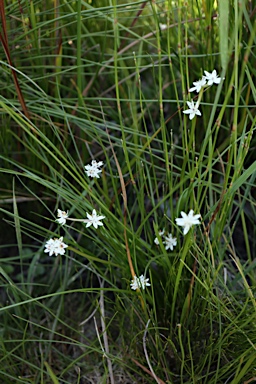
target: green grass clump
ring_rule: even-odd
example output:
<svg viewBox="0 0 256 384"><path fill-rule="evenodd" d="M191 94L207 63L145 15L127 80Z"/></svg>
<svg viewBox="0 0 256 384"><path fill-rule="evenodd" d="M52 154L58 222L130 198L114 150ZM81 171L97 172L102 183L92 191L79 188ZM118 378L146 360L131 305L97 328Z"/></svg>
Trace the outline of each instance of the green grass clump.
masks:
<svg viewBox="0 0 256 384"><path fill-rule="evenodd" d="M255 12L250 1L136 1L43 1L0 2L2 57L0 112L2 120L0 165L1 179L1 238L0 377L2 383L170 383L235 384L254 382L256 374L255 290L256 212L255 179L256 175L255 138ZM215 69L221 79L219 84L204 85L200 92L189 92L192 84ZM176 219L191 210L200 216L200 224L193 225L185 236ZM62 238L67 247L62 255L45 253L46 241ZM98 178L89 178L83 167L93 160L104 162ZM149 285L144 289L131 290L131 280L142 275L148 279ZM101 227L85 226L94 209L103 217ZM183 112L189 108L187 102L198 102L201 114L191 119ZM56 222L58 208L69 213L65 226ZM166 237L170 233L175 239L172 249L167 249Z"/></svg>

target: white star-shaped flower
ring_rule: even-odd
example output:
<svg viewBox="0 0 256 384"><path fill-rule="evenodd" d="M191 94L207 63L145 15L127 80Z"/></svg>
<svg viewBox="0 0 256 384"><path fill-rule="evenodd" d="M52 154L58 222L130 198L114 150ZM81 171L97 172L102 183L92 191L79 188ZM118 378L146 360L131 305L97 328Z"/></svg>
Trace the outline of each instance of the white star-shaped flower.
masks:
<svg viewBox="0 0 256 384"><path fill-rule="evenodd" d="M100 178L99 174L103 171L97 168L94 168L90 167L92 168L88 169L85 171L87 175L88 176L92 178Z"/></svg>
<svg viewBox="0 0 256 384"><path fill-rule="evenodd" d="M149 280L149 278L147 278L145 279L144 275L142 275L138 277L136 276L134 276L133 281L132 279L130 285L132 290L143 289L147 288L145 287L152 285L148 282Z"/></svg>
<svg viewBox="0 0 256 384"><path fill-rule="evenodd" d="M186 235L192 226L195 225L200 224L199 218L202 216L199 214L194 215L194 211L192 210L190 210L188 214L188 215L182 211L181 210L181 214L182 218L176 218L175 220L177 225L180 226L184 227L183 230L183 234Z"/></svg>
<svg viewBox="0 0 256 384"><path fill-rule="evenodd" d="M57 218L56 221L57 222L62 225L66 224L66 221L68 217L68 210L67 212L63 211L62 212L59 208L57 211L58 220Z"/></svg>
<svg viewBox="0 0 256 384"><path fill-rule="evenodd" d="M210 87L213 83L218 84L219 84L221 80L221 78L217 76L217 71L214 69L212 73L207 72L206 70L204 71L205 75L205 79L207 80L207 83Z"/></svg>
<svg viewBox="0 0 256 384"><path fill-rule="evenodd" d="M47 241L45 245L45 249L44 252L47 253L49 252L49 254L51 257L54 252L55 246L55 239L54 241L51 237L51 239Z"/></svg>
<svg viewBox="0 0 256 384"><path fill-rule="evenodd" d="M106 217L104 216L97 215L96 211L97 210L93 209L92 214L86 213L87 217L88 218L83 221L86 223L86 227L93 225L97 230L98 226L103 226L103 223L100 221L102 220Z"/></svg>
<svg viewBox="0 0 256 384"><path fill-rule="evenodd" d="M164 241L163 243L165 244L165 248L167 251L169 248L172 252L173 248L177 245L177 238L173 238L172 235L173 234L168 234L168 236L166 236Z"/></svg>
<svg viewBox="0 0 256 384"><path fill-rule="evenodd" d="M85 166L84 166L86 174L90 177L95 178L93 177L97 178L101 177L98 175L103 171L99 168L104 165L102 161L97 162L96 160L92 160L91 165L89 164Z"/></svg>
<svg viewBox="0 0 256 384"><path fill-rule="evenodd" d="M102 166L103 166L104 163L101 161L97 162L96 160L92 160L91 165L92 163L92 167L94 167L98 168Z"/></svg>
<svg viewBox="0 0 256 384"><path fill-rule="evenodd" d="M51 256L54 254L56 255L54 256L63 255L65 254L65 248L66 248L69 246L63 242L63 237L60 237L58 240L57 238L48 240L45 245L45 249L44 251L45 253L49 253L49 256Z"/></svg>
<svg viewBox="0 0 256 384"><path fill-rule="evenodd" d="M158 233L160 237L164 235L165 231L165 230L164 228L161 232L161 229ZM159 245L159 241L157 237L155 237L154 242L156 245Z"/></svg>
<svg viewBox="0 0 256 384"><path fill-rule="evenodd" d="M195 105L193 99L191 102L187 101L187 104L189 107L189 109L182 112L189 115L189 119L192 120L195 116L196 115L201 116L201 113L198 108L199 106L199 102L197 101Z"/></svg>
<svg viewBox="0 0 256 384"><path fill-rule="evenodd" d="M194 87L190 88L189 91L190 92L197 91L195 92L199 93L201 89L202 88L206 85L206 79L204 75L202 78L202 79L195 82L193 82Z"/></svg>

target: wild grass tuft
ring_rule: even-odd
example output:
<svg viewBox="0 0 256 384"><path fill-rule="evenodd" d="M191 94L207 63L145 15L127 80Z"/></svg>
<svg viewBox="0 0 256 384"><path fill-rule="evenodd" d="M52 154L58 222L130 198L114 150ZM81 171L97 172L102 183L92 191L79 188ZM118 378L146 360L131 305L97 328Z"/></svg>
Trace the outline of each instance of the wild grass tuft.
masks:
<svg viewBox="0 0 256 384"><path fill-rule="evenodd" d="M0 107L2 121L0 165L1 179L1 237L0 378L3 383L173 383L235 384L252 382L256 377L255 286L256 214L255 185L256 170L255 145L255 11L251 1L136 1L53 1L0 1L2 55L0 61L2 69ZM205 87L198 93L189 91L191 84L215 69L222 79L220 83ZM200 225L194 225L185 236L175 220L191 210L201 215ZM54 257L44 252L46 240L61 237L67 246L65 255ZM94 210L105 217L102 227L96 229L78 221ZM83 168L93 160L104 162L100 178L89 178ZM183 112L188 108L187 101L200 102L201 115L190 120ZM130 284L135 275L148 277L151 284L144 289L131 290ZM74 218L61 227L56 221L58 208ZM166 250L165 237L170 232L178 241L173 250Z"/></svg>

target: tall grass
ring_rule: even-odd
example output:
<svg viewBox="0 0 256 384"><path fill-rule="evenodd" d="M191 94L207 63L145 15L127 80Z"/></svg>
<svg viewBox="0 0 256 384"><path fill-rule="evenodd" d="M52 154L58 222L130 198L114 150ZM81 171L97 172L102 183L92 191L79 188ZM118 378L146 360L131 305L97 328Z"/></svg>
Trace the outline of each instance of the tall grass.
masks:
<svg viewBox="0 0 256 384"><path fill-rule="evenodd" d="M255 179L256 175L255 142L255 12L251 1L166 1L82 1L25 1L0 3L2 22L1 40L3 45L0 108L2 121L1 140L1 267L1 335L0 378L5 383L197 383L250 383L256 377L255 286ZM105 217L102 227L95 229L75 220L61 226L56 223L57 209L66 210L73 219L84 219L94 209ZM201 216L201 225L193 226L185 237L174 219L192 209ZM188 91L194 81L216 69L223 81L197 93ZM46 241L61 236L68 246L64 256L50 257L44 250ZM89 179L83 168L93 159L104 162L101 178ZM191 120L182 112L188 108L186 102L199 99L202 115ZM133 291L129 284L135 275L148 277L151 285L144 289ZM173 251L167 250L159 232L163 229L178 239Z"/></svg>

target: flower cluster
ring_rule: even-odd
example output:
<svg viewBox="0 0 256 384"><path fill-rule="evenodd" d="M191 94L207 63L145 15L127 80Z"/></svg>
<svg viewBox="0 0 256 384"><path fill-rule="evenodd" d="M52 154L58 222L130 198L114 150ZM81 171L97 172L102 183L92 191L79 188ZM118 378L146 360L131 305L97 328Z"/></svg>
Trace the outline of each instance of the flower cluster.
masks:
<svg viewBox="0 0 256 384"><path fill-rule="evenodd" d="M98 215L95 209L93 209L91 214L86 213L86 219L80 219L70 218L68 211L62 211L61 209L57 209L57 217L56 222L62 226L66 224L67 220L84 222L86 224L86 228L92 226L96 229L99 227L103 226L102 220L106 217L102 215ZM65 249L69 246L63 242L63 237L58 238L60 239L54 238L49 239L45 244L45 248L44 252L49 254L49 256L55 255L56 256L65 254ZM84 167L87 175L90 177L100 178L99 174L102 172L103 161L98 162L92 159L91 165L89 164ZM142 275L138 277L134 276L132 281L130 285L132 290L143 289L147 288L145 286L150 286L149 279Z"/></svg>
<svg viewBox="0 0 256 384"><path fill-rule="evenodd" d="M97 210L93 209L92 214L86 213L87 219L79 219L69 218L68 213L68 211L62 211L58 208L57 213L58 218L56 220L59 224L64 225L65 225L67 220L76 221L80 221L84 223L86 223L86 228L90 227L92 224L97 230L98 226L103 226L102 220L106 217L105 216L97 215L96 211ZM59 238L61 239L51 239L46 242L45 249L45 253L49 252L50 257L54 254L56 255L54 256L60 255L64 255L65 253L65 249L67 246L63 241L63 237Z"/></svg>
<svg viewBox="0 0 256 384"><path fill-rule="evenodd" d="M194 92L195 90L198 94L204 87L213 85L214 84L220 84L222 78L218 75L216 70L214 69L211 73L205 70L204 72L205 74L200 80L193 82L194 86L189 89L189 92ZM201 116L201 112L199 110L199 106L200 102L198 100L195 104L193 100L191 102L187 101L187 106L188 104L189 109L183 111L184 114L189 114L189 119L192 120L196 115Z"/></svg>
<svg viewBox="0 0 256 384"><path fill-rule="evenodd" d="M103 162L101 161L97 162L96 160L92 160L91 165L88 165L90 164L84 166L86 175L92 178L97 178L101 177L99 175L102 171L103 170L99 168L103 166Z"/></svg>
<svg viewBox="0 0 256 384"><path fill-rule="evenodd" d="M67 220L80 221L86 224L86 229L92 225L96 230L99 226L103 226L102 220L106 217L105 216L97 215L96 211L97 210L93 209L92 214L86 213L87 219L77 219L69 217L68 211L63 211L59 208L57 211L57 217L56 222L61 225L65 225ZM63 236L58 239L51 239L46 242L44 252L49 254L51 257L53 254L56 256L65 254L65 250L68 246L63 241ZM87 165L84 167L86 172L89 177L94 177L99 178L99 175L102 171L101 167L105 164L101 161L98 162L92 159L91 165Z"/></svg>
<svg viewBox="0 0 256 384"><path fill-rule="evenodd" d="M167 236L164 236L164 237L163 241L162 241L165 246L166 251L167 250L170 249L172 251L177 244L177 239L172 236L172 234L167 234ZM161 238L165 234L165 230L163 228L163 230L158 232L158 233ZM159 245L159 241L157 236L154 240L154 243L157 245Z"/></svg>
<svg viewBox="0 0 256 384"><path fill-rule="evenodd" d="M54 256L63 255L65 254L65 248L69 246L63 242L63 237L60 237L58 240L57 238L48 240L45 245L45 253L49 253L49 256L51 256L54 254L56 255Z"/></svg>
<svg viewBox="0 0 256 384"><path fill-rule="evenodd" d="M204 71L205 75L199 80L195 82L193 82L194 87L189 88L189 92L194 92L195 90L198 94L199 93L201 89L208 85L209 86L213 85L214 84L220 84L221 79L217 73L218 72L214 69L212 73L208 72L209 71Z"/></svg>
<svg viewBox="0 0 256 384"><path fill-rule="evenodd" d="M94 178L99 178L100 176L99 175L102 171L101 167L103 166L103 162L102 161L98 162L94 160L92 160L91 165L89 164L84 167L86 172L87 176ZM97 215L96 211L97 210L93 209L92 214L86 213L87 219L85 219L81 220L85 223L86 223L86 227L93 225L97 230L98 226L104 225L101 221L105 218L105 216ZM142 275L138 277L134 276L133 280L131 282L131 289L135 290L140 289L144 289L147 287L145 286L150 286L149 279L144 277L143 275ZM59 210L58 211L58 215L59 219L56 220L61 224L65 224L66 221L68 217L68 211L67 213L63 211Z"/></svg>
<svg viewBox="0 0 256 384"><path fill-rule="evenodd" d="M96 229L99 227L103 226L102 220L106 217L102 215L98 215L95 209L93 209L91 214L86 213L86 219L77 219L69 217L69 212L58 209L56 222L61 225L65 225L67 220L83 222L86 226L86 228L92 226ZM199 214L194 215L194 211L190 210L187 216L182 210L181 215L183 217L175 219L177 225L183 227L183 234L186 235L192 226L195 225L200 224L200 220L201 215ZM46 243L44 252L49 254L49 256L55 255L56 256L65 254L65 250L69 246L63 242L63 237L58 238L51 238ZM177 239L170 233L165 233L165 229L159 231L158 235L154 240L155 245L159 245L159 237L161 238L166 250L171 250L172 252L177 243ZM148 286L150 286L149 280L150 279L143 275L138 276L134 275L131 281L130 286L132 290L137 290L144 289ZM99 168L103 165L103 161L97 162L93 159L90 165L85 165L85 171L89 177L94 177L99 178L99 174L103 171ZM201 114L196 110L197 104L194 106L193 101L189 106L194 109L193 114ZM206 82L206 75L201 81L201 86L204 86L203 82ZM199 87L198 82L194 83L195 87ZM208 81L214 81L214 78L209 78Z"/></svg>
<svg viewBox="0 0 256 384"><path fill-rule="evenodd" d="M185 212L181 211L181 218L176 218L175 220L177 225L183 227L183 235L185 236L189 231L192 226L200 224L200 220L201 215L199 214L194 215L194 211L192 210L191 209L187 215ZM174 248L177 244L177 238L173 238L172 234L167 234L167 236L164 236L165 230L163 229L164 230L158 232L158 236L163 237L164 235L163 244L165 245L165 249L173 251ZM159 245L159 241L157 236L154 240L155 245Z"/></svg>

